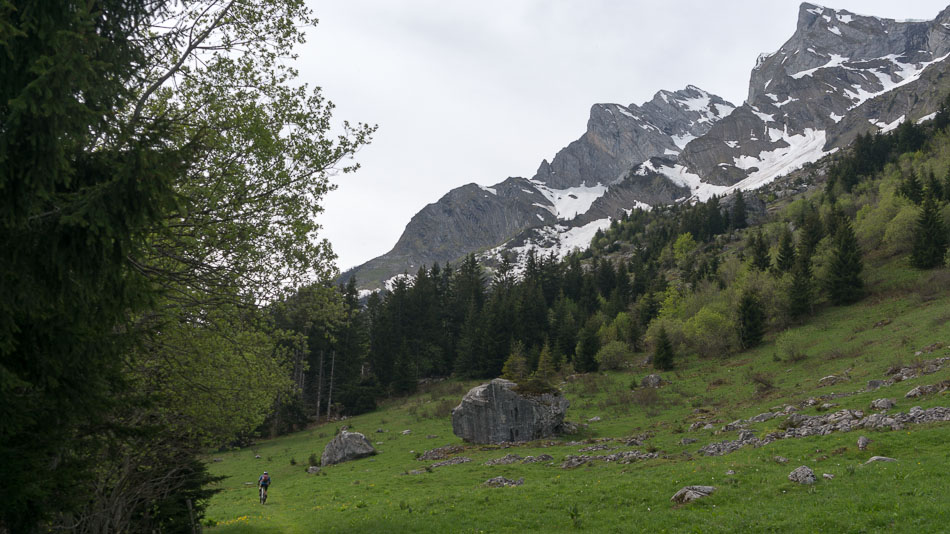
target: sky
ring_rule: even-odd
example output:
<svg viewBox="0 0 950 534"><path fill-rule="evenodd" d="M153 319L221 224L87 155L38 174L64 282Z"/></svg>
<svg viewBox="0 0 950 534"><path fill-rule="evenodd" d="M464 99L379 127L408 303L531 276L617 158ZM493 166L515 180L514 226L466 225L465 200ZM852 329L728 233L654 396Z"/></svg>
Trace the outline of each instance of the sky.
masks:
<svg viewBox="0 0 950 534"><path fill-rule="evenodd" d="M776 51L795 31L799 0L477 0L307 0L321 22L307 31L308 42L300 48L297 64L303 82L319 87L335 105L334 120L378 124L375 140L356 155L360 170L331 178L338 188L323 199L322 235L332 243L341 272L389 251L415 213L456 187L473 182L489 186L512 176L532 177L539 164L585 132L590 107L596 103L642 104L661 89L676 90L692 84L738 105L746 99L750 72L759 53ZM900 19L933 19L949 0L838 0L822 4L863 14Z"/></svg>

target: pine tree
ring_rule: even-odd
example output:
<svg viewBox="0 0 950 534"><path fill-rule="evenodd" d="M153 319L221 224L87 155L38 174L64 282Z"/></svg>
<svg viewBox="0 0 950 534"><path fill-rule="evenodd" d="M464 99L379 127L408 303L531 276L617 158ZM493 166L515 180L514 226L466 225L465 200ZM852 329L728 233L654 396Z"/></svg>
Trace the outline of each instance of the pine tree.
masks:
<svg viewBox="0 0 950 534"><path fill-rule="evenodd" d="M533 376L541 380L548 381L553 377L556 371L549 344L546 342L543 346L539 357L537 367L533 374Z"/></svg>
<svg viewBox="0 0 950 534"><path fill-rule="evenodd" d="M792 282L788 290L789 314L794 318L798 318L810 313L813 309L814 291L814 282L810 256L805 254L800 250L797 256L795 264L792 270Z"/></svg>
<svg viewBox="0 0 950 534"><path fill-rule="evenodd" d="M653 357L653 364L656 369L661 370L669 370L673 368L674 351L672 345L665 328L661 326L657 335L656 344Z"/></svg>
<svg viewBox="0 0 950 534"><path fill-rule="evenodd" d="M824 236L825 232L819 215L817 209L810 206L804 217L802 227L798 252L799 255L804 254L810 258L818 244Z"/></svg>
<svg viewBox="0 0 950 534"><path fill-rule="evenodd" d="M928 196L935 200L943 199L945 194L943 186L936 177L934 171L930 168L928 175L924 193L925 196Z"/></svg>
<svg viewBox="0 0 950 534"><path fill-rule="evenodd" d="M598 363L595 357L600 348L600 342L597 334L600 324L592 317L586 324L579 334L579 340L575 351L574 366L576 371L584 373L597 371L598 367Z"/></svg>
<svg viewBox="0 0 950 534"><path fill-rule="evenodd" d="M776 260L776 266L779 272L790 272L794 266L795 260L794 238L790 229L786 226L780 238L778 254Z"/></svg>
<svg viewBox="0 0 950 534"><path fill-rule="evenodd" d="M755 291L747 290L741 296L738 307L738 326L740 342L743 348L748 349L757 346L761 343L764 334L765 322L765 311Z"/></svg>
<svg viewBox="0 0 950 534"><path fill-rule="evenodd" d="M916 226L911 261L912 265L920 269L929 269L939 266L943 263L948 246L947 230L944 225L937 204L932 196L928 194L924 200Z"/></svg>
<svg viewBox="0 0 950 534"><path fill-rule="evenodd" d="M947 172L944 179L943 188L944 195L942 200L950 202L950 167L948 167Z"/></svg>
<svg viewBox="0 0 950 534"><path fill-rule="evenodd" d="M905 177L899 187L899 193L916 204L920 203L923 197L923 188L919 180L915 171L911 168L909 175Z"/></svg>
<svg viewBox="0 0 950 534"><path fill-rule="evenodd" d="M749 241L752 257L751 262L754 268L761 271L767 271L771 265L768 244L760 230L750 237Z"/></svg>
<svg viewBox="0 0 950 534"><path fill-rule="evenodd" d="M839 225L838 231L834 238L834 246L832 254L832 258L825 276L825 288L832 303L838 305L852 303L863 297L864 293L864 285L861 275L863 264L860 248L849 220L844 220Z"/></svg>
<svg viewBox="0 0 950 534"><path fill-rule="evenodd" d="M731 213L731 224L734 229L741 229L747 227L747 207L741 190L737 190L735 195L736 196Z"/></svg>
<svg viewBox="0 0 950 534"><path fill-rule="evenodd" d="M523 382L528 376L530 371L528 367L528 363L523 343L519 341L513 344L511 353L505 362L502 369L502 377L517 383Z"/></svg>

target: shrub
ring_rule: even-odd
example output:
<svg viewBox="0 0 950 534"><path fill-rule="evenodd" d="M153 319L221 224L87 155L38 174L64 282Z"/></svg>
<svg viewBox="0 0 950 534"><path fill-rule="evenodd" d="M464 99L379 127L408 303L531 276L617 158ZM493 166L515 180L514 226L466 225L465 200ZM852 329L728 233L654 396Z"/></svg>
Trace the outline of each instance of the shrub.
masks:
<svg viewBox="0 0 950 534"><path fill-rule="evenodd" d="M732 353L738 345L736 333L735 323L724 314L714 310L709 307L705 307L686 322L683 332L688 345L701 357L719 356Z"/></svg>
<svg viewBox="0 0 950 534"><path fill-rule="evenodd" d="M632 353L628 345L621 341L611 341L601 348L597 353L595 357L601 370L617 370L625 367L632 357Z"/></svg>
<svg viewBox="0 0 950 534"><path fill-rule="evenodd" d="M776 342L776 346L781 356L788 362L798 362L807 358L804 348L804 343L787 331L779 336Z"/></svg>
<svg viewBox="0 0 950 534"><path fill-rule="evenodd" d="M311 453L308 458L309 467L310 466L320 466L320 460L316 454L315 453Z"/></svg>

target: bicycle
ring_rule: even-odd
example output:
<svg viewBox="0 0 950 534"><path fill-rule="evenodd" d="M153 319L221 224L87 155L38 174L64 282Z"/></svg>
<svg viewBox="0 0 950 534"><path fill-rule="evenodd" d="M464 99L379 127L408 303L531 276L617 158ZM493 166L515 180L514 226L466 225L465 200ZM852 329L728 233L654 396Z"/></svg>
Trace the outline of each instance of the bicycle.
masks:
<svg viewBox="0 0 950 534"><path fill-rule="evenodd" d="M265 504L267 497L267 486L263 485L259 485L260 500L261 504Z"/></svg>

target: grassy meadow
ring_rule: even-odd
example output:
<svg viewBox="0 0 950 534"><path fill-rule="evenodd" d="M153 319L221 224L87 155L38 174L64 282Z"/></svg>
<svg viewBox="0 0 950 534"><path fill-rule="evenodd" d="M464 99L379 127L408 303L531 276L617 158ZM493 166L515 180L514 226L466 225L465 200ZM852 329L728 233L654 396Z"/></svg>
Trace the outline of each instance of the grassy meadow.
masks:
<svg viewBox="0 0 950 534"><path fill-rule="evenodd" d="M375 412L208 457L213 474L226 476L207 513L212 534L347 532L834 532L945 532L950 521L950 423L910 426L900 431L874 432L863 430L775 442L759 448L747 447L721 457L702 457L696 452L707 443L737 439L737 432L688 431L690 425L701 418L718 420L716 431L729 422L832 393L856 393L828 401L840 408L868 410L872 399L895 398L898 412L914 407L950 406L950 395L939 394L908 400L903 395L915 386L950 379L950 365L937 372L870 392L863 391L868 380L882 378L890 365L913 365L950 354L950 270L920 273L898 260L866 265L871 295L854 306L822 309L805 324L791 328L756 349L720 359L686 358L663 377L671 382L656 390L629 387L653 370L638 366L642 353L626 370L571 377L560 386L572 403L566 419L582 423L599 416L577 435L508 447L468 445L452 434L450 412L474 382L443 381L412 397L387 401ZM365 434L380 452L374 457L324 468L319 476L306 474L309 455L319 455L342 424ZM636 449L660 454L658 458L626 464L598 461L573 469L559 468L566 455L598 455ZM426 470L417 454L446 444L463 445L471 462ZM670 497L685 485L712 485L718 489L709 497L684 505L671 504ZM483 463L511 453L525 456L550 454L553 462L488 466ZM787 474L800 465L811 466L820 480L810 487L789 482ZM254 484L263 470L271 472L273 483L267 505L259 505ZM488 488L481 484L491 477L525 478L522 487ZM750 426L759 437L779 429L784 416ZM849 376L850 380L819 389L818 380L830 374ZM898 462L863 464L873 455L891 456ZM873 441L866 451L858 450L856 440L862 433ZM617 447L610 451L578 452L591 444ZM632 436L642 439L641 447L624 444ZM777 463L775 456L788 457L789 463ZM817 415L817 406L800 412ZM696 443L680 444L683 438L697 439Z"/></svg>

